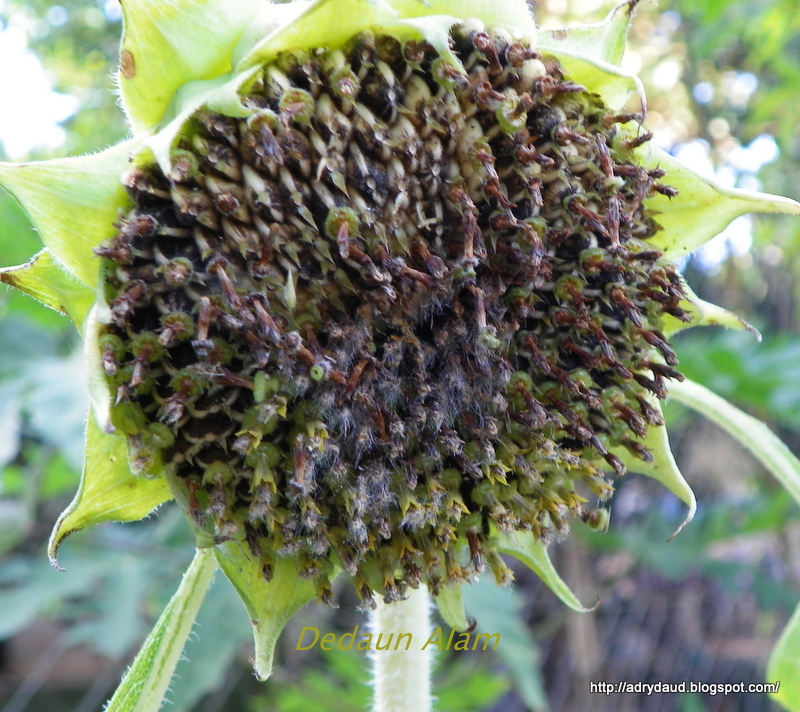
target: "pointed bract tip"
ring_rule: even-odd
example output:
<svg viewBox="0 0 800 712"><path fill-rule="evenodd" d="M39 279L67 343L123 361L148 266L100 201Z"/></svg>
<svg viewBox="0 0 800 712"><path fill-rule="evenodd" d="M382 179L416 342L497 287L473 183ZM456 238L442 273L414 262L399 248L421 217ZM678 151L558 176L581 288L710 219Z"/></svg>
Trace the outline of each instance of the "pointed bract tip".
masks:
<svg viewBox="0 0 800 712"><path fill-rule="evenodd" d="M595 610L599 604L599 598L595 605L590 608L583 605L557 572L549 557L546 544L535 537L532 532L514 532L507 534L503 533L497 536L498 546L498 551L511 555L527 566L540 577L543 581L563 603L576 612L585 613Z"/></svg>
<svg viewBox="0 0 800 712"><path fill-rule="evenodd" d="M453 628L459 631L465 631L474 623L474 619L468 619L465 612L461 585L444 585L440 590L439 594L433 598L437 608L444 621Z"/></svg>
<svg viewBox="0 0 800 712"><path fill-rule="evenodd" d="M689 505L689 510L685 518L673 533L666 541L671 542L684 528L688 524L692 521L696 513L697 505L696 501L694 501Z"/></svg>

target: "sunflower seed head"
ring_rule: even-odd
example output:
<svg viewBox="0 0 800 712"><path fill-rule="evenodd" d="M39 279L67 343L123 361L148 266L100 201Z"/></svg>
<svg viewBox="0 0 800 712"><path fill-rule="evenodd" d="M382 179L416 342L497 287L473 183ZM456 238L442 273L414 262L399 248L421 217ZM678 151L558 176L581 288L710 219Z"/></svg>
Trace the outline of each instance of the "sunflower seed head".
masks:
<svg viewBox="0 0 800 712"><path fill-rule="evenodd" d="M367 605L376 591L391 601L422 582L433 588L470 579L488 565L501 583L511 576L493 546L491 531L527 530L544 539L564 535L571 516L605 527L606 510L587 507L587 499L606 500L613 490L604 469L622 475L625 467L611 449L627 446L643 462L653 458L639 440L661 420L649 400L665 394L665 379L677 377L674 353L658 327L663 313L686 319L678 275L646 241L659 229L644 200L654 191L670 194L657 175L632 164L617 134L617 120L597 97L567 79L556 61L499 32L458 25L451 30L451 53L439 55L429 43L363 33L341 50L285 54L265 67L242 101L254 111L246 121L203 111L184 132L167 177L155 166L135 167L122 178L135 206L121 223L116 237L97 251L105 260L111 319L101 343L103 367L117 393L112 422L129 439L132 462L143 472L162 464L197 525L217 539L243 540L269 579L275 556L297 555L302 575L314 579L321 600L329 600L333 564L344 567Z"/></svg>

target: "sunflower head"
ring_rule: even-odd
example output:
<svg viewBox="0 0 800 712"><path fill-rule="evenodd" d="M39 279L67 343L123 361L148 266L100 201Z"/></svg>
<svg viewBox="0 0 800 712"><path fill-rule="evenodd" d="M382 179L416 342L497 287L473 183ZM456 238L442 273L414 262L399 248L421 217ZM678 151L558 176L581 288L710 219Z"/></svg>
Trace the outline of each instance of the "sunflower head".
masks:
<svg viewBox="0 0 800 712"><path fill-rule="evenodd" d="M500 584L512 579L500 553L512 553L530 565L571 605L580 609L547 560L546 543L565 536L572 518L605 529L614 479L631 469L657 478L694 509L694 497L671 459L659 403L680 373L668 336L690 324L736 320L690 293L671 260L696 247L744 211L797 211L792 201L726 190L693 175L650 144L639 113L624 112L629 96L644 110L639 82L618 68L633 3L621 6L602 25L539 36L524 3L328 0L275 6L252 2L126 3L119 88L135 137L97 156L0 168L0 177L34 217L48 248L27 266L4 272L2 278L68 312L84 328L95 411L87 434L87 466L81 490L54 531L52 553L70 531L107 519L135 520L171 496L179 501L202 546L212 546L256 623L260 674L267 674L274 637L289 614L314 597L330 603L332 577L344 570L365 604L402 599L409 587L429 586L451 624L465 625L458 589L489 568Z"/></svg>

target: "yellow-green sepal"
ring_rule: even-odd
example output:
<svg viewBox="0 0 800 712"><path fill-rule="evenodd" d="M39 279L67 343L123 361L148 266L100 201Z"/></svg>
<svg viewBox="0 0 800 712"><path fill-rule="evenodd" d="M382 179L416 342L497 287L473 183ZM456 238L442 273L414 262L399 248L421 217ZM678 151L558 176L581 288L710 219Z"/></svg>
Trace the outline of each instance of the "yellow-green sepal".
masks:
<svg viewBox="0 0 800 712"><path fill-rule="evenodd" d="M733 330L752 332L760 342L762 336L757 329L733 312L699 298L682 278L681 280L685 296L680 305L683 310L689 314L691 321L682 321L673 316L666 314L662 316L664 324L663 333L668 337L682 330L696 326L721 326Z"/></svg>
<svg viewBox="0 0 800 712"><path fill-rule="evenodd" d="M614 7L602 22L561 29L539 31L538 45L540 49L565 53L577 57L582 57L591 61L598 61L616 66L621 64L627 44L627 38L634 10L640 0L630 0Z"/></svg>
<svg viewBox="0 0 800 712"><path fill-rule="evenodd" d="M646 112L646 98L643 84L636 74L631 74L613 64L598 58L574 54L556 47L544 46L540 44L536 49L545 54L551 54L557 58L569 80L585 87L589 93L599 95L607 108L613 112L621 111L627 104L631 96L636 95L642 112Z"/></svg>
<svg viewBox="0 0 800 712"><path fill-rule="evenodd" d="M269 582L264 578L261 563L246 552L241 543L230 540L215 547L218 563L238 593L252 622L255 642L254 670L259 679L264 680L271 676L275 648L278 638L289 618L316 597L314 584L309 579L301 577L298 563L294 557L284 558L275 557L272 566L272 577Z"/></svg>
<svg viewBox="0 0 800 712"><path fill-rule="evenodd" d="M177 92L165 114L163 127L155 134L144 141L143 146L151 152L164 173L168 175L171 170L172 151L180 137L187 122L202 107L230 116L242 118L253 114L253 109L248 109L242 105L239 91L243 85L259 71L258 66L235 74L228 73L211 80L199 80L185 85ZM142 156L136 160L143 160ZM145 150L144 155L149 151Z"/></svg>
<svg viewBox="0 0 800 712"><path fill-rule="evenodd" d="M655 218L662 229L647 241L662 251L667 259L675 260L685 257L724 230L732 220L747 213L780 213L800 215L800 203L788 198L757 192L725 187L710 178L702 177L683 165L663 150L649 143L634 149L635 161L648 169L659 168L666 170L665 182L679 191L676 197L670 198L662 194L656 194L646 199L645 204L655 214ZM625 131L620 134L620 146L624 145Z"/></svg>
<svg viewBox="0 0 800 712"><path fill-rule="evenodd" d="M99 299L91 308L84 324L84 360L86 368L87 387L91 407L90 420L93 416L99 427L103 432L110 434L114 432L110 416L112 397L111 389L101 364L101 350L99 341L103 324L108 322L105 317L108 307Z"/></svg>
<svg viewBox="0 0 800 712"><path fill-rule="evenodd" d="M151 132L161 121L176 92L188 82L214 79L230 71L233 51L254 16L270 4L257 0L127 0L122 4L124 28L120 54L119 85L123 107L136 135Z"/></svg>
<svg viewBox="0 0 800 712"><path fill-rule="evenodd" d="M245 35L235 53L236 67L242 69L262 64L276 56L281 51L297 49L305 50L317 47L337 48L363 30L379 28L391 33L393 28L402 36L408 35L415 19L439 17L449 27L463 19L478 19L488 26L504 26L515 36L534 40L536 35L535 25L525 2L521 0L507 0L501 3L490 0L432 0L424 3L417 0L316 0L312 2L300 2L265 10ZM415 34L419 37L425 36L417 28Z"/></svg>
<svg viewBox="0 0 800 712"><path fill-rule="evenodd" d="M60 266L47 248L36 254L27 264L0 269L0 281L29 295L47 307L70 317L80 331L95 298L94 291Z"/></svg>
<svg viewBox="0 0 800 712"><path fill-rule="evenodd" d="M275 18L272 7L264 13L253 30L262 31L267 30L266 34L253 36L252 31L245 37L254 44L246 48L244 43L237 49L238 69L262 64L276 56L279 52L294 49L305 50L316 47L336 48L342 45L362 30L394 22L398 16L388 3L381 0L316 0L308 3L291 3L283 8L277 16L279 24L275 24Z"/></svg>
<svg viewBox="0 0 800 712"><path fill-rule="evenodd" d="M138 144L137 140L128 140L97 154L18 164L0 163L0 182L16 199L27 213L45 245L56 260L91 289L96 286L100 260L93 254L93 248L116 233L114 225L120 208L130 204L119 177L127 168L130 156Z"/></svg>
<svg viewBox="0 0 800 712"><path fill-rule="evenodd" d="M766 682L773 683L781 683L777 691L771 694L772 698L779 703L782 707L790 712L800 712L800 686L786 682L800 679L800 621L800 604L798 604L770 655L766 673Z"/></svg>
<svg viewBox="0 0 800 712"><path fill-rule="evenodd" d="M509 533L500 533L496 535L498 551L513 556L528 567L539 576L542 580L565 605L577 612L588 612L594 609L583 606L569 587L558 574L550 559L547 549L547 545L535 537L533 533L517 531Z"/></svg>
<svg viewBox="0 0 800 712"><path fill-rule="evenodd" d="M470 621L466 616L463 599L463 591L462 584L450 585L446 584L440 587L438 595L434 596L434 602L440 614L446 623L452 628L461 632L466 631L471 625Z"/></svg>
<svg viewBox="0 0 800 712"><path fill-rule="evenodd" d="M501 3L494 0L428 0L424 3L419 0L388 0L388 4L397 12L400 19L408 19L438 15L464 19L478 19L487 27L505 27L514 37L524 37L532 41L536 41L537 29L528 4L523 0L505 0Z"/></svg>
<svg viewBox="0 0 800 712"><path fill-rule="evenodd" d="M64 539L72 533L106 521L128 522L144 518L159 506L173 497L164 478L138 476L132 472L129 463L130 458L127 439L121 434L115 434L111 421L111 392L100 362L99 339L106 305L96 301L89 310L84 322L84 337L86 374L91 406L86 426L84 467L78 491L73 500L57 521L50 538L48 552L53 565L57 565L57 551ZM90 290L94 299L94 290Z"/></svg>
<svg viewBox="0 0 800 712"><path fill-rule="evenodd" d="M87 422L85 446L86 455L79 489L74 499L57 521L50 538L48 552L52 565L57 566L57 550L67 536L90 526L108 521L127 522L142 519L172 497L163 478L151 479L137 476L131 473L128 463L127 443L123 437L107 434L99 428L94 418L90 415Z"/></svg>
<svg viewBox="0 0 800 712"><path fill-rule="evenodd" d="M641 445L651 452L653 458L651 462L645 462L633 452L622 446L610 450L622 460L628 470L653 478L659 482L688 506L689 510L686 517L673 534L671 538L677 535L694 517L697 507L696 498L693 491L681 473L674 458L669 444L667 428L663 426L649 426L646 438L633 438ZM652 408L661 413L660 401L652 397L649 401Z"/></svg>
<svg viewBox="0 0 800 712"><path fill-rule="evenodd" d="M605 105L612 111L621 111L632 95L637 94L642 112L646 112L646 100L644 88L638 76L619 68L626 46L631 14L638 0L617 6L600 24L580 26L565 30L540 31L537 49L544 54L550 53L557 57L570 80L586 87L589 92L600 95Z"/></svg>

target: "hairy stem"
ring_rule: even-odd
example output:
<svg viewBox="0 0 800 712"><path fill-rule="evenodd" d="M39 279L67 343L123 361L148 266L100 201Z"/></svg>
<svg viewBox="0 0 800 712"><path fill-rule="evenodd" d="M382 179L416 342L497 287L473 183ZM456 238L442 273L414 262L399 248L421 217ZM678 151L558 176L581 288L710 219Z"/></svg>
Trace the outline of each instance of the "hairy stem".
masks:
<svg viewBox="0 0 800 712"><path fill-rule="evenodd" d="M432 646L422 649L431 634L430 617L431 604L427 588L421 585L417 590L409 590L407 600L386 604L379 599L377 607L371 614L370 621L373 644L372 651L374 696L373 712L432 712L431 684Z"/></svg>

